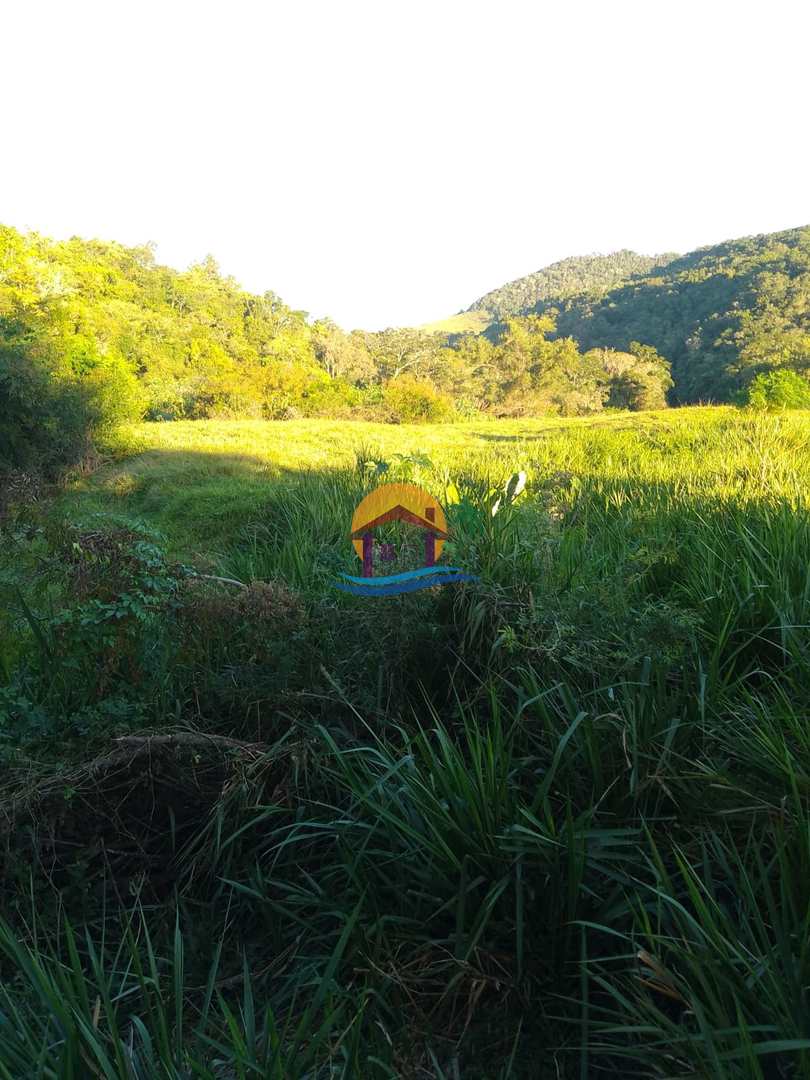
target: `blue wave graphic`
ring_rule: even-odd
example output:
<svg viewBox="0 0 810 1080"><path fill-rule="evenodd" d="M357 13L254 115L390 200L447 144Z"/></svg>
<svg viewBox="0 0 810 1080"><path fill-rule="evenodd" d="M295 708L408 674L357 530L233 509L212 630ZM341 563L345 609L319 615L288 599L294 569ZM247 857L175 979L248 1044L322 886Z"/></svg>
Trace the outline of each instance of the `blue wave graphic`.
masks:
<svg viewBox="0 0 810 1080"><path fill-rule="evenodd" d="M353 576L342 572L341 577L356 584L363 585L382 585L439 574L439 573L462 572L462 568L452 566L434 565L403 572L393 575L370 578Z"/></svg>
<svg viewBox="0 0 810 1080"><path fill-rule="evenodd" d="M464 573L448 573L440 571L429 576L414 577L412 571L390 577L387 584L379 585L367 584L371 580L382 581L382 578L374 579L359 579L365 580L366 584L354 584L347 582L333 582L334 586L338 589L353 595L374 596L387 596L408 593L440 585L461 581L471 581L478 580L477 576Z"/></svg>

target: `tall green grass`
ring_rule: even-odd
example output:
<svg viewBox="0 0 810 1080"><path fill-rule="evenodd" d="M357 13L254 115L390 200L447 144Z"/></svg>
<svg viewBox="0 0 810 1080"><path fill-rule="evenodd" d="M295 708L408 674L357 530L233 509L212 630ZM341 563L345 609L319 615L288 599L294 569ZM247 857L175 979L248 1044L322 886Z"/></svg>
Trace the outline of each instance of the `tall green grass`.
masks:
<svg viewBox="0 0 810 1080"><path fill-rule="evenodd" d="M0 929L3 975L0 1076L685 1077L810 1077L808 926L810 867L810 426L805 415L753 417L727 410L682 410L639 419L387 431L364 425L190 425L141 430L142 451L69 488L45 517L22 514L4 533L0 635L8 806L19 807L23 784L51 784L37 812L58 838L50 847L32 843L32 876L8 869L2 885L12 922ZM377 601L339 595L331 581L356 563L347 535L353 507L376 483L398 479L421 483L445 503L452 534L446 558L480 576L476 584ZM118 595L113 606L120 645L110 646L107 620L89 626L57 552L68 521L81 536L112 523L147 529L171 555L150 572L169 602L140 622ZM226 736L244 749L151 758L152 764L61 795L57 758L68 756L74 773L116 733L140 724ZM42 905L73 859L87 861L88 889L63 889L59 905L86 924L82 932L43 931L23 915L31 890ZM258 580L289 591L259 592L263 622L245 616L239 587ZM172 883L132 912L134 894L161 871ZM202 604L183 589L201 573L212 593ZM89 855L93 835L127 854ZM509 477L525 471L526 490L510 498ZM145 792L134 805L121 796L130 780ZM42 641L53 642L59 670L41 656ZM91 839L73 840L71 812Z"/></svg>

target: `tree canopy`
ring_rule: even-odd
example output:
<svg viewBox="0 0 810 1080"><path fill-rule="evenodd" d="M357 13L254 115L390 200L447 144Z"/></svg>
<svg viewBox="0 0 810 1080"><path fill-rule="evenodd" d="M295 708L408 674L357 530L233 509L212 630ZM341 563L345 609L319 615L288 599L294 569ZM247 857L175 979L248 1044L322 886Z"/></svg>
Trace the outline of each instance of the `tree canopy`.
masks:
<svg viewBox="0 0 810 1080"><path fill-rule="evenodd" d="M673 254L654 256L644 256L629 250L622 250L606 255L575 256L561 260L533 273L514 280L482 296L469 308L469 312L485 311L492 320L499 321L518 314L523 314L540 302L557 301L581 294L598 295L636 276L643 276L651 271L655 266L666 263L677 256Z"/></svg>

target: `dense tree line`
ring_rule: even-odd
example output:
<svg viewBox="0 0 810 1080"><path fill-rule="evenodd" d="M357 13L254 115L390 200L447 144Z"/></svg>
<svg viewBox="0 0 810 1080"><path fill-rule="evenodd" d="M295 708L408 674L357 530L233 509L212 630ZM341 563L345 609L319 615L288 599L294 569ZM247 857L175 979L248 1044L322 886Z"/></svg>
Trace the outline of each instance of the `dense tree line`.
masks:
<svg viewBox="0 0 810 1080"><path fill-rule="evenodd" d="M77 239L57 242L0 227L0 461L51 468L79 457L95 434L124 420L235 417L353 416L391 420L437 420L486 413L511 416L547 412L575 415L611 406L646 408L664 404L670 382L668 365L655 351L632 342L623 350L596 348L582 352L572 337L556 335L553 317L533 314L509 319L489 338L473 333L456 335L413 329L345 332L329 320L310 321L304 312L292 310L271 292L253 296L220 272L211 257L183 272L156 264L152 249Z"/></svg>

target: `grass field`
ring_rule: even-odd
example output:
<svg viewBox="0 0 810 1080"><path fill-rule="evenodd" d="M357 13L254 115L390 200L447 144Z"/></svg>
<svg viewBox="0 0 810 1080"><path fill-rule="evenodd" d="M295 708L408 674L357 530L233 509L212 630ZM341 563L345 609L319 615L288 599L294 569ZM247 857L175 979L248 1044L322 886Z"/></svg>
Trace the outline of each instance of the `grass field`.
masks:
<svg viewBox="0 0 810 1080"><path fill-rule="evenodd" d="M430 332L440 332L445 334L464 333L482 333L493 320L488 312L481 310L475 310L458 313L447 318L422 325L419 329Z"/></svg>
<svg viewBox="0 0 810 1080"><path fill-rule="evenodd" d="M467 471L501 481L517 469L526 469L533 480L567 470L591 478L690 483L724 497L737 492L746 497L760 490L760 476L742 476L755 452L756 423L742 426L734 409L719 408L636 414L616 413L590 420L480 421L447 425L397 425L344 421L303 420L288 422L238 421L195 421L139 425L124 430L117 453L124 458L71 485L65 502L70 516L110 512L147 520L166 532L172 549L182 554L212 553L212 541L229 544L234 533L260 515L268 492L279 486L347 470L354 473L358 457L387 463L387 473L373 473L376 482L408 476L435 488L441 498L449 476ZM739 461L729 467L730 445L723 443L724 424L736 437ZM802 438L804 424L798 419L782 425Z"/></svg>
<svg viewBox="0 0 810 1080"><path fill-rule="evenodd" d="M810 1076L810 414L754 415L727 407L633 415L421 426L314 421L152 423L123 431L105 463L38 503L21 507L4 523L0 576L0 703L7 835L0 948L0 1077L285 1078L729 1077L735 1080ZM332 587L339 571L358 572L348 535L353 508L366 491L390 479L420 483L445 504L451 535L446 560L477 574L478 582L383 599L346 596ZM420 557L409 530L385 526L404 567ZM525 472L525 490L510 498L509 477Z"/></svg>

